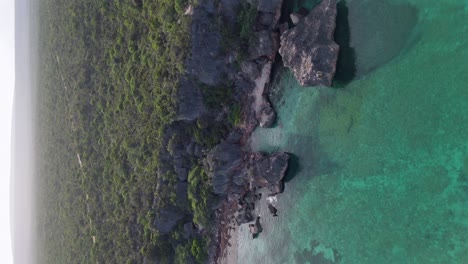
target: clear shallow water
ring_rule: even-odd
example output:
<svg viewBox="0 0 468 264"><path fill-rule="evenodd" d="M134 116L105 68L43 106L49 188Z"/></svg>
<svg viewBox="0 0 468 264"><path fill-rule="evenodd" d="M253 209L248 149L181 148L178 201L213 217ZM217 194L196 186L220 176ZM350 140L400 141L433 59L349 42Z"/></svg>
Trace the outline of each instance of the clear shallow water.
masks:
<svg viewBox="0 0 468 264"><path fill-rule="evenodd" d="M276 104L279 116L276 128L255 130L251 143L255 150L268 151L283 150L294 154L292 170L287 182L285 193L278 197L277 206L281 217L269 218L265 208L259 208L265 230L258 239L250 240L247 227L240 227L238 263L468 263L468 150L468 1L432 0L382 1L348 0L349 48L354 50L355 56L350 64L356 71L353 76L336 84L337 88L301 88L287 70L275 85L284 90L282 99Z"/></svg>

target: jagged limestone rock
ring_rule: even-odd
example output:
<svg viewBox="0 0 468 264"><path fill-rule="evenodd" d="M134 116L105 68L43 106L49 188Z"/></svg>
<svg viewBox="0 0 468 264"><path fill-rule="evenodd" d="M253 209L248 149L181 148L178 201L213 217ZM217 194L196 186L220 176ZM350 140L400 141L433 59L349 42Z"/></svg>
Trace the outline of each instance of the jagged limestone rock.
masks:
<svg viewBox="0 0 468 264"><path fill-rule="evenodd" d="M292 70L295 77L302 86L331 86L335 73L339 50L338 44L334 42L333 38L336 24L336 17L337 13L336 0L323 0L320 4L315 7L307 16L300 20L298 24L293 28L284 32L281 36L281 45L279 52L283 58L284 65Z"/></svg>

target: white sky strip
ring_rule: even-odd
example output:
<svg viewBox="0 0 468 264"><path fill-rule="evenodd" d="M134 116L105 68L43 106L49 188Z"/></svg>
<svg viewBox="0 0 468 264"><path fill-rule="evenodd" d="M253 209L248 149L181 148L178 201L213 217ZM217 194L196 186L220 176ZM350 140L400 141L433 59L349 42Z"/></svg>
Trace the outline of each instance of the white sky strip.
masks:
<svg viewBox="0 0 468 264"><path fill-rule="evenodd" d="M10 183L11 149L11 135L13 100L15 76L15 58L14 35L14 0L0 0L0 79L2 83L0 90L0 184L0 262L7 264L13 263L10 224Z"/></svg>

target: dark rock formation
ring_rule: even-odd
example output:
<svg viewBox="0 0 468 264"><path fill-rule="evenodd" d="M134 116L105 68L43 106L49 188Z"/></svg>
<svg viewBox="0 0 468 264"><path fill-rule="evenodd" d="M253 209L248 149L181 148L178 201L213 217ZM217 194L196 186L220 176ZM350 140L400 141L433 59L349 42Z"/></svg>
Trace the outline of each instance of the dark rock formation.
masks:
<svg viewBox="0 0 468 264"><path fill-rule="evenodd" d="M253 203L257 200L257 196L254 191L251 191L247 192L244 196L241 201L242 204L249 204Z"/></svg>
<svg viewBox="0 0 468 264"><path fill-rule="evenodd" d="M258 11L263 12L274 13L278 12L278 8L281 8L282 0L259 0L258 3L258 8L257 6Z"/></svg>
<svg viewBox="0 0 468 264"><path fill-rule="evenodd" d="M186 65L187 72L193 77L205 84L213 86L218 84L221 80L223 72L225 68L224 58L220 56L221 38L216 23L213 23L213 16L217 11L214 1L199 1L193 11L191 29L192 48L191 56ZM230 9L230 6L225 5L226 8Z"/></svg>
<svg viewBox="0 0 468 264"><path fill-rule="evenodd" d="M188 177L188 169L183 167L177 166L175 166L175 171L179 181L184 182L186 182Z"/></svg>
<svg viewBox="0 0 468 264"><path fill-rule="evenodd" d="M209 208L212 210L217 210L221 208L225 200L225 197L223 196L215 196L209 203Z"/></svg>
<svg viewBox="0 0 468 264"><path fill-rule="evenodd" d="M188 200L188 196L187 192L188 188L188 183L186 182L178 182L176 185L176 204L181 206L185 206L187 204Z"/></svg>
<svg viewBox="0 0 468 264"><path fill-rule="evenodd" d="M242 137L242 134L238 131L234 130L233 132L232 130L226 139L226 143L227 142L231 144L238 144L240 141Z"/></svg>
<svg viewBox="0 0 468 264"><path fill-rule="evenodd" d="M273 124L276 118L276 114L274 110L271 106L266 106L260 110L260 118L259 123L260 127L265 128L271 127Z"/></svg>
<svg viewBox="0 0 468 264"><path fill-rule="evenodd" d="M259 58L263 56L267 57L273 60L279 47L279 37L277 33L272 32L269 30L263 30L255 33L253 40L249 48L249 53L252 60Z"/></svg>
<svg viewBox="0 0 468 264"><path fill-rule="evenodd" d="M241 69L247 79L253 80L257 79L260 75L260 71L257 65L257 63L250 61L246 61L242 63L241 64Z"/></svg>
<svg viewBox="0 0 468 264"><path fill-rule="evenodd" d="M292 29L288 30L281 35L281 46L279 50L285 66L291 68L298 82L303 86L316 86L320 85L331 86L336 69L336 65L338 57L339 47L333 40L334 30L335 32L337 10L336 5L336 0L324 0L316 7Z"/></svg>
<svg viewBox="0 0 468 264"><path fill-rule="evenodd" d="M281 181L284 177L288 167L289 155L286 153L279 152L275 153L268 157L263 157L257 161L253 163L250 169L249 173L253 178L253 182L254 186L259 187L267 187L271 185L276 184Z"/></svg>
<svg viewBox="0 0 468 264"><path fill-rule="evenodd" d="M193 222L188 222L183 225L184 232L183 235L184 239L189 239L196 236L197 229Z"/></svg>
<svg viewBox="0 0 468 264"><path fill-rule="evenodd" d="M207 155L206 162L209 169L209 174L212 178L212 183L215 194L225 194L228 188L232 183L234 175L240 173L242 161L243 154L241 150L240 145L236 144L232 144L225 141L221 143L212 149Z"/></svg>
<svg viewBox="0 0 468 264"><path fill-rule="evenodd" d="M240 0L220 0L219 6L218 10L219 10L220 15L228 21L228 24L234 24L237 17L237 11L239 7L240 3Z"/></svg>
<svg viewBox="0 0 468 264"><path fill-rule="evenodd" d="M275 195L283 192L284 190L284 183L283 181L279 181L279 182L269 185L268 187L269 191L270 189L271 195Z"/></svg>
<svg viewBox="0 0 468 264"><path fill-rule="evenodd" d="M239 225L253 221L254 219L250 211L243 211L237 215L236 220L237 225Z"/></svg>
<svg viewBox="0 0 468 264"><path fill-rule="evenodd" d="M170 207L159 210L157 213L156 218L154 222L154 225L158 231L162 234L166 234L170 232L177 224L180 220L184 218L184 214L180 213L177 209Z"/></svg>
<svg viewBox="0 0 468 264"><path fill-rule="evenodd" d="M179 106L177 120L185 120L192 121L202 116L206 112L206 108L203 101L203 97L201 92L198 86L193 82L185 79L181 81L180 86L178 90L178 97L179 101L178 106Z"/></svg>
<svg viewBox="0 0 468 264"><path fill-rule="evenodd" d="M269 204L268 203L268 207L270 214L275 217L279 215L277 215L277 210L273 205Z"/></svg>
<svg viewBox="0 0 468 264"><path fill-rule="evenodd" d="M185 151L188 154L186 155L195 156L195 149L196 145L195 147L196 144L193 142L189 142L189 144L187 144Z"/></svg>
<svg viewBox="0 0 468 264"><path fill-rule="evenodd" d="M244 170L241 171L237 173L234 173L232 176L232 181L235 185L240 186L245 186L245 183L246 185L248 179L247 178L247 172L246 174Z"/></svg>
<svg viewBox="0 0 468 264"><path fill-rule="evenodd" d="M215 173L218 172L227 172L232 169L240 165L242 156L242 152L240 146L237 144L233 144L226 142L222 142L211 150L207 155L207 159L210 170Z"/></svg>
<svg viewBox="0 0 468 264"><path fill-rule="evenodd" d="M258 17L258 22L262 25L260 26L267 27L271 27L275 20L275 15L271 13L269 13L259 12Z"/></svg>
<svg viewBox="0 0 468 264"><path fill-rule="evenodd" d="M286 23L283 23L279 25L279 29L280 35L281 35L289 29L289 25L288 22L284 22Z"/></svg>
<svg viewBox="0 0 468 264"><path fill-rule="evenodd" d="M184 15L191 16L191 52L185 63L185 73L178 90L179 104L176 119L165 132L164 144L166 148L160 153L161 164L157 174L165 176L160 178L156 191L161 191L170 183L176 194L176 206L169 206L156 200L152 203L157 210L153 227L163 235L168 234L176 227L179 232L183 224L183 238L190 239L205 235L206 231L193 224L193 214L185 207L179 206L187 203L188 173L202 158L204 170L210 178L215 195L209 199L207 206L218 221L215 225L224 225L234 218L233 212L238 213L235 219L238 225L254 221L255 202L260 198L255 192L257 188L267 188L274 194L282 192L284 184L282 180L287 168L289 156L284 153L276 153L269 157L258 153L251 153L245 143L256 126L269 127L275 122L276 114L268 99L271 71L280 43L278 23L281 13L282 0L247 0L257 8L252 27L253 31L248 45L242 45L242 52L237 48L227 49L220 43L225 29L232 29L239 25L239 20L240 0L201 0L187 8ZM232 99L241 104L243 122L226 137L224 123L231 108L223 104L221 109L213 110L211 105L205 104L203 95L207 95L207 88L232 88ZM219 144L210 150L206 145L196 141L191 130L194 124L203 130L209 128L211 124L221 125L224 140ZM238 67L240 52L248 57L246 61L241 62L241 72ZM254 227L261 232L260 222L258 217ZM178 181L174 183L167 180L177 177ZM287 30L287 24L283 24L282 30ZM210 259L214 256L210 248ZM205 119L211 121L203 125Z"/></svg>
<svg viewBox="0 0 468 264"><path fill-rule="evenodd" d="M259 234L263 231L263 227L262 227L260 222L260 218L259 215L256 219L256 220L255 224L251 224L249 225L250 233L252 234L252 238L257 238Z"/></svg>

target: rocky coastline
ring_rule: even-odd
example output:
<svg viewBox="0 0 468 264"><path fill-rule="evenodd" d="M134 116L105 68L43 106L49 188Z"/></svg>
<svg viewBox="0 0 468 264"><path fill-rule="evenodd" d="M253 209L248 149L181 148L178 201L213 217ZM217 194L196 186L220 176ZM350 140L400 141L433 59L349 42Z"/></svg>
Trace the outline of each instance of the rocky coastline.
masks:
<svg viewBox="0 0 468 264"><path fill-rule="evenodd" d="M335 71L339 48L333 40L336 15L336 0L325 0L308 14L300 18L301 14L292 13L291 20L296 26L290 29L287 23L279 25L282 1L277 1L275 7L269 10L275 17L273 21L269 21L269 28L256 32L249 48L250 60L242 62L242 72L238 79L243 77L255 85L250 97L251 104L244 109L247 114L245 123L250 125L244 127L243 131L244 144L257 124L261 127L269 127L273 124L276 117L273 107L268 99L268 86L270 82L272 65L277 51L282 55L285 66L290 67L301 85L306 86L331 85ZM220 187L219 193L227 194L226 204L219 215L219 222L225 227L219 229L218 239L221 243L216 254L215 262L219 263L221 259L229 263L224 255L229 238L228 232L245 223L256 222L249 225L253 237L257 236L262 230L259 218L252 215L257 200L261 199L261 194L257 194L256 190L260 188L268 188L271 196L281 193L284 189L283 179L287 170L289 157L287 153L274 153L270 156L266 156L260 153L253 153L245 152L243 159L238 155L227 155L236 158L218 161L223 164L230 164L235 166L228 168L235 172L231 174L213 164L209 166L213 172L213 184L215 191ZM258 1L257 16L261 18L263 14L261 10L262 1ZM270 204L268 208L273 216L277 216L277 209ZM220 156L219 150L215 150L209 154L213 157ZM278 36L281 36L281 42L278 46ZM233 150L235 146L227 147L223 148Z"/></svg>
<svg viewBox="0 0 468 264"><path fill-rule="evenodd" d="M272 126L276 118L276 113L268 98L268 87L271 79L272 69L279 47L280 28L279 21L281 15L282 1L261 1L250 1L251 5L256 8L255 22L253 28L252 36L249 41L247 58L240 62L240 70L229 74L234 81L237 92L241 95L243 118L242 122L235 131L231 132L228 138L209 152L205 160L205 166L208 170L211 178L215 194L224 197L220 209L215 212L216 225L215 244L210 250L210 263L221 263L225 258L226 250L229 245L230 231L235 229L240 225L255 221L255 224L251 224L252 231L256 236L261 230L260 220L253 213L256 203L262 196L255 191L260 188L269 188L271 196L282 192L284 188L283 179L287 171L289 158L287 153L280 152L269 155L262 153L251 152L250 147L247 143L253 130L258 126L265 128Z"/></svg>
<svg viewBox="0 0 468 264"><path fill-rule="evenodd" d="M333 40L336 12L336 0L325 0L307 15L299 13L291 15L293 28L289 30L289 22L280 24L283 0L248 0L247 2L238 0L200 0L196 6L189 6L185 14L192 16L192 54L186 64L187 77L180 82L179 95L180 100L177 120L166 133L168 145L172 144L171 155L162 156L169 165L167 171L173 169L177 175L177 197L182 203L187 202L187 180L190 168L194 166L194 160L199 160L210 181L215 198L208 202L214 216L213 225L210 229L212 243L209 249L208 263L220 263L229 244L229 231L243 224L257 222L250 225L253 235L257 235L261 230L260 220L252 212L261 196L258 189L268 189L270 197L284 191L283 179L287 173L289 158L289 153L279 152L269 154L252 152L248 143L251 134L256 127L269 128L275 123L276 113L268 98L269 87L272 73L272 68L278 53L282 55L285 66L290 67L299 82L304 86L319 85L330 86L334 75L339 47ZM225 88L228 83L231 87L234 101L240 105L241 113L240 120L217 145L206 147L189 137L179 136L177 140L173 140L174 136L194 124L200 127L207 127L226 119L232 109L225 105L217 112L209 110L202 87L209 87L210 91ZM161 233L167 233L184 220L184 237L188 238L203 235L208 235L206 227L197 225L183 214L169 208L157 216L155 227ZM242 50L223 48L223 29L239 27L238 12L243 7L249 9L254 18L250 26L252 29L246 46ZM276 207L269 208L273 216L277 216ZM217 20L222 22L213 24Z"/></svg>

